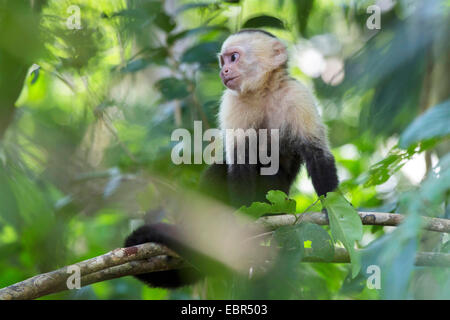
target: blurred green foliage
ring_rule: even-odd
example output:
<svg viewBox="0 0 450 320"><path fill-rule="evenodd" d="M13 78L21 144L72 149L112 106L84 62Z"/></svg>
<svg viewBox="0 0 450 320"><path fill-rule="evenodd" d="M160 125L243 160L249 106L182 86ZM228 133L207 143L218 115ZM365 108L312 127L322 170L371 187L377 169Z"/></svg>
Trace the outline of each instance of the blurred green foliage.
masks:
<svg viewBox="0 0 450 320"><path fill-rule="evenodd" d="M172 188L195 189L205 165L174 165L170 159L172 147L171 132L180 127L193 130L193 120L202 120L204 128L216 127L216 116L223 88L218 77L217 52L226 36L244 27L263 28L281 37L291 52L290 74L315 90L322 115L329 128L330 141L337 161L341 183L340 190L353 206L336 194L325 202L330 216L331 228L305 224L281 228L273 235L284 247L271 275L255 281L240 277L208 279L201 291L196 287L172 291L147 288L130 277L105 282L45 297L56 299L170 299L210 298L339 299L450 299L450 270L413 266L417 250L449 252L449 236L428 234L420 229L419 215L450 218L449 195L449 159L450 87L449 8L446 1L400 0L389 6L389 1L257 0L223 1L127 0L28 1L0 0L0 202L0 288L41 273L107 252L123 245L123 240L131 230L130 219L138 219L167 206ZM303 170L289 198L278 192L268 193L269 204L256 203L242 211L255 218L265 213L319 211L321 207ZM395 229L361 226L353 209L407 213L406 223ZM350 265L325 263L299 263L304 256L304 246L310 246L314 255L328 262L334 251L333 241L339 241L352 252L356 248L366 248L365 253ZM367 265L378 264L383 271L381 290L370 290L365 286ZM368 5L381 4L381 30L369 30L366 25ZM66 23L75 12L67 9L73 4L79 7L80 28L70 29Z"/></svg>

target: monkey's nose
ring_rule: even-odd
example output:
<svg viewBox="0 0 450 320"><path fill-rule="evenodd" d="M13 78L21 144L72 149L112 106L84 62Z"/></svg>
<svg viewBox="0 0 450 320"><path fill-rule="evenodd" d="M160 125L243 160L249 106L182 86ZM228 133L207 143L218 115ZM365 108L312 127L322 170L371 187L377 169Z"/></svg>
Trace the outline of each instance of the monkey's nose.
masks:
<svg viewBox="0 0 450 320"><path fill-rule="evenodd" d="M222 69L220 73L221 78L226 78L228 76L229 72L229 70L227 69Z"/></svg>

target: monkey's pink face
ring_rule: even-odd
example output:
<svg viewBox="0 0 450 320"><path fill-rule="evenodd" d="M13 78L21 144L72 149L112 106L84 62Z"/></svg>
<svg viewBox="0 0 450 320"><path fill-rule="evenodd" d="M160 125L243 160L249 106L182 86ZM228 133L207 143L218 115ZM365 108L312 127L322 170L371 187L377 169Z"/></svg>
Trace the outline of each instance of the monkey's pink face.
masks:
<svg viewBox="0 0 450 320"><path fill-rule="evenodd" d="M230 47L225 50L219 57L221 70L220 72L220 76L224 85L228 88L232 90L239 90L242 81L241 77L241 73L239 67L239 61L243 53L242 49L238 47Z"/></svg>

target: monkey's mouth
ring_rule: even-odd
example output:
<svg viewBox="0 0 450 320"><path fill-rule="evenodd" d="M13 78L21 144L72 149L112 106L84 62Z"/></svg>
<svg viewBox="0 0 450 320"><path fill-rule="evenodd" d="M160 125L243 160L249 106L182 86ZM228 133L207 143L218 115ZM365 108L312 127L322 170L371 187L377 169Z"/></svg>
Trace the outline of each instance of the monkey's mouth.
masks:
<svg viewBox="0 0 450 320"><path fill-rule="evenodd" d="M224 79L224 85L228 87L230 83L231 82L236 79L240 77L238 76L230 78L228 78Z"/></svg>

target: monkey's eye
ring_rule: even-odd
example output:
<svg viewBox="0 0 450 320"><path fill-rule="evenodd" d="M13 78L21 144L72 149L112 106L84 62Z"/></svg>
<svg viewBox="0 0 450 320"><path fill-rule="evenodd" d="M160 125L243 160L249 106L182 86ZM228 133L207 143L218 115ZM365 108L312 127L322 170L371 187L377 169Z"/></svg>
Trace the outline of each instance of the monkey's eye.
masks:
<svg viewBox="0 0 450 320"><path fill-rule="evenodd" d="M239 57L239 53L236 53L236 52L232 54L231 57L231 62L233 62L237 61L237 60Z"/></svg>

